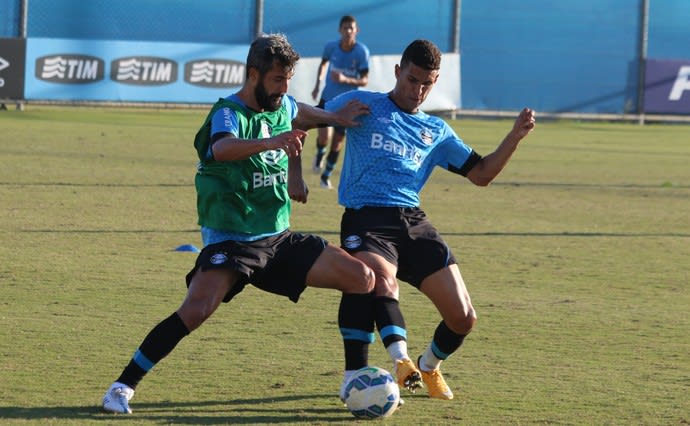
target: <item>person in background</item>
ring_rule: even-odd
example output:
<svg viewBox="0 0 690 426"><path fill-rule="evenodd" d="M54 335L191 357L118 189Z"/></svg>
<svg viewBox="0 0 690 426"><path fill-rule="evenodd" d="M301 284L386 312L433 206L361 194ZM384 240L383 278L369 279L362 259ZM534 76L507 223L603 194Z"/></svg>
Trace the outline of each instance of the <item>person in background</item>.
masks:
<svg viewBox="0 0 690 426"><path fill-rule="evenodd" d="M251 44L247 58L246 81L238 92L218 101L212 108L196 135L194 143L199 160L196 178L198 220L204 244L194 266L186 276L187 294L179 308L155 326L144 339L120 375L103 396L102 406L105 411L130 414L129 402L138 384L148 372L172 351L181 340L204 323L223 302L229 302L249 284L296 302L307 286L336 289L344 293L365 294L373 290L373 273L365 264L318 236L289 231L290 199L306 203L308 193L301 171L302 142L307 130L323 123L347 126L355 124L354 117L367 112L367 107L356 100L335 113L297 102L286 92L299 56L282 34L260 36ZM251 359L237 363L238 369L251 369Z"/></svg>
<svg viewBox="0 0 690 426"><path fill-rule="evenodd" d="M369 48L355 39L359 30L354 16L346 15L341 18L339 26L340 39L329 42L325 45L321 61L318 68L315 86L312 92L313 99L317 100L322 83L325 79L325 83L318 106L322 109L325 102L340 94L366 86L368 82L369 60ZM344 143L346 132L344 127L340 126L319 128L316 144L316 154L312 168L315 173L321 173L320 186L328 189L332 188L330 177L335 167ZM326 153L329 137L331 140L328 155Z"/></svg>
<svg viewBox="0 0 690 426"><path fill-rule="evenodd" d="M419 110L440 76L441 51L429 40L416 40L407 46L394 70L396 82L391 92L350 91L324 104L327 111L337 110L353 100L358 100L370 106L370 114L359 118L362 125L348 129L348 143L339 184L338 202L345 207L341 222L341 246L372 269L375 275L375 290L373 294L343 294L339 311L339 325L344 342L345 370L340 396L353 373L368 364L368 346L375 340L374 326L394 363L393 369L399 385L411 390L426 385L430 397L448 400L454 397L440 370L441 363L458 350L474 326L477 316L455 257L421 208L419 194L436 165L465 178L475 185L486 186L502 171L521 142L535 127L535 112L528 108L522 110L502 142L488 155L482 156L465 143L444 120ZM413 361L408 354L406 325L399 304L398 279L411 284L431 300L441 318L426 349Z"/></svg>

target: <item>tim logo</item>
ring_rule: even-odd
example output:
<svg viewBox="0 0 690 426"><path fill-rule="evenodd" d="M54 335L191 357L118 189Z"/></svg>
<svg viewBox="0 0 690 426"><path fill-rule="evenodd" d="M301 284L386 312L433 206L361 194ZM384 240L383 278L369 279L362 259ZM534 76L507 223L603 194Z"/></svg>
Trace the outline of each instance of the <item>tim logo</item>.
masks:
<svg viewBox="0 0 690 426"><path fill-rule="evenodd" d="M158 86L172 83L177 80L177 63L171 60L165 58L136 56L132 57L120 58L112 61L111 66L111 80L121 83L135 85Z"/></svg>
<svg viewBox="0 0 690 426"><path fill-rule="evenodd" d="M104 60L95 57L86 55L59 54L61 55L42 56L36 59L35 74L36 78L40 80L57 83L79 84L96 82L104 79Z"/></svg>
<svg viewBox="0 0 690 426"><path fill-rule="evenodd" d="M190 84L204 87L219 88L224 88L243 85L245 80L245 64L240 62L223 60L207 59L185 63L185 69L184 80Z"/></svg>

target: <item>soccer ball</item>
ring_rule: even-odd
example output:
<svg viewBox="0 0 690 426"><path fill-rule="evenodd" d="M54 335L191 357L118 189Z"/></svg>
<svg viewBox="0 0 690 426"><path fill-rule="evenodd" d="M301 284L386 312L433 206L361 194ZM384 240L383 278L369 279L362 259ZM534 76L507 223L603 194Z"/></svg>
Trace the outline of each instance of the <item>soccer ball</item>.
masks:
<svg viewBox="0 0 690 426"><path fill-rule="evenodd" d="M345 389L345 403L349 411L357 418L371 419L387 417L393 414L399 405L400 395L399 387L391 374L387 371L381 368L371 366L365 367L355 372Z"/></svg>

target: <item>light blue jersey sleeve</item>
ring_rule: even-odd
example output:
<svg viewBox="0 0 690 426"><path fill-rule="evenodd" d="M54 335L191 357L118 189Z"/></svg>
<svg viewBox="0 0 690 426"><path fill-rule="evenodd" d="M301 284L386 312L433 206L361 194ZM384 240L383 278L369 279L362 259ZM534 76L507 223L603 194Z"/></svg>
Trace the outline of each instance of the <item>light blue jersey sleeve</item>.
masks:
<svg viewBox="0 0 690 426"><path fill-rule="evenodd" d="M298 113L298 106L296 101L293 96L288 95L284 95L283 98L282 102L286 109L291 120L291 121L295 119Z"/></svg>
<svg viewBox="0 0 690 426"><path fill-rule="evenodd" d="M234 110L228 107L224 107L216 111L211 121L211 133L210 131L211 138L218 133L229 133L234 135L238 135L238 121ZM243 106L245 105L236 94L232 94L225 99L231 101Z"/></svg>
<svg viewBox="0 0 690 426"><path fill-rule="evenodd" d="M460 139L443 119L420 112L411 115L399 109L387 94L362 91L352 91L341 95L326 103L325 108L329 111L337 110L354 98L370 106L370 114L360 118L361 126L348 128L346 148L340 180L338 196L341 205L351 208L371 206L419 207L419 194L436 165L452 171L462 170L466 162L474 155L474 151Z"/></svg>

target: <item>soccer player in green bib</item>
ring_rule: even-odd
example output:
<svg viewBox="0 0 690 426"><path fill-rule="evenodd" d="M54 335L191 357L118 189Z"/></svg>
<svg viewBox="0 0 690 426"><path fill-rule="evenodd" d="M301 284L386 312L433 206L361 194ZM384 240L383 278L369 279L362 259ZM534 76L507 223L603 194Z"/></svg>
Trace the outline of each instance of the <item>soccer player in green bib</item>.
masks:
<svg viewBox="0 0 690 426"><path fill-rule="evenodd" d="M307 129L323 125L356 126L355 118L368 112L368 108L357 100L333 113L298 102L286 93L299 56L282 34L260 36L250 46L246 66L246 81L238 92L218 101L211 109L194 140L199 162L196 178L198 216L204 247L186 278L187 294L178 309L154 327L144 339L125 368L103 397L103 410L117 413L131 414L129 402L139 381L186 336L209 318L222 302L228 302L248 284L297 302L306 286L336 289L349 294L367 294L374 288L373 272L365 264L318 236L295 233L289 230L290 201L307 202L308 189L302 178L300 153Z"/></svg>

